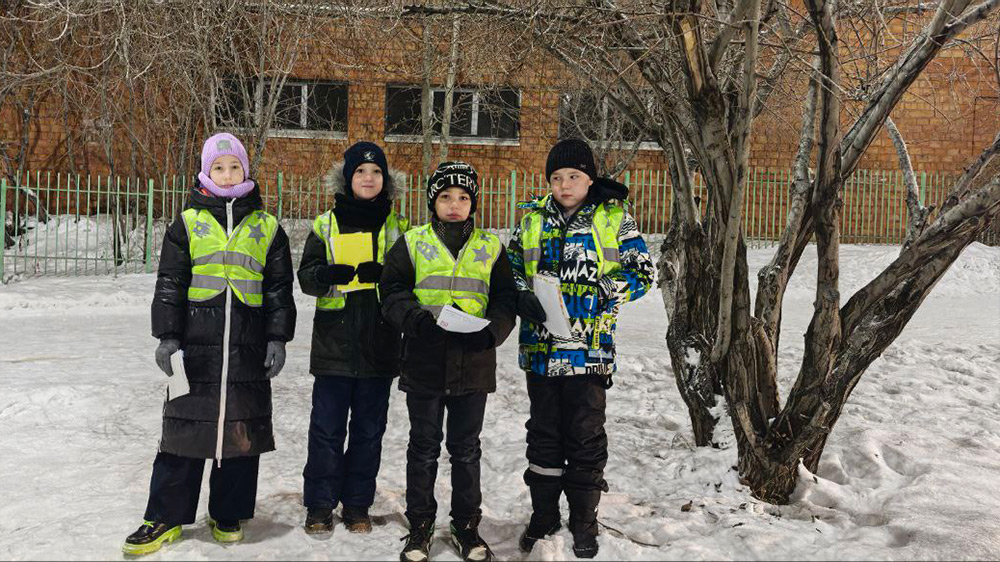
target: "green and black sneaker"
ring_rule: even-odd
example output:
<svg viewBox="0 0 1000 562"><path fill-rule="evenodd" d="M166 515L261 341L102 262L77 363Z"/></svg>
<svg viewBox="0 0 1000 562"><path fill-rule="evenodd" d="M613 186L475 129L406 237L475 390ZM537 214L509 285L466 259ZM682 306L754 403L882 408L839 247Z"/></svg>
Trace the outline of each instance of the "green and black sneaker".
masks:
<svg viewBox="0 0 1000 562"><path fill-rule="evenodd" d="M160 549L163 544L171 542L181 537L182 527L178 525L171 527L163 523L158 523L144 520L142 525L133 533L127 537L122 548L123 554L134 556L140 556L152 553Z"/></svg>
<svg viewBox="0 0 1000 562"><path fill-rule="evenodd" d="M216 541L224 543L232 543L241 541L244 537L244 533L239 520L233 521L216 521L210 517L208 523L212 530L212 536Z"/></svg>

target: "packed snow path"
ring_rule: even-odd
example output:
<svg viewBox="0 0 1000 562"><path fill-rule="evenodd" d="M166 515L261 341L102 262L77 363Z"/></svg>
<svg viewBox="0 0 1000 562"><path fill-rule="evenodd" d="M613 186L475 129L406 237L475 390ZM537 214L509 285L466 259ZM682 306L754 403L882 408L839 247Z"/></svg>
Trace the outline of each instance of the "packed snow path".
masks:
<svg viewBox="0 0 1000 562"><path fill-rule="evenodd" d="M624 309L619 328L620 370L608 395L609 485L600 508L602 559L1000 559L1000 351L1000 250L975 244L958 260L898 339L862 378L832 435L816 476L806 474L790 506L774 506L754 500L736 478L736 453L728 420L720 424L725 448L693 448L688 416L676 389L664 342L665 314L657 291ZM154 341L149 334L149 307L155 276L133 275L121 277L38 278L0 286L0 559L121 559L120 543L141 522L158 438L165 379L153 362ZM214 543L206 523L207 477L203 485L198 521L184 529L183 539L148 557L152 560L201 559L396 560L404 533L404 472L408 422L402 393L393 392L374 513L379 523L370 535L351 535L341 525L329 536L308 536L302 531L301 472L305 462L312 376L307 373L313 302L299 292L299 326L285 369L273 383L277 451L262 457L256 516L246 527L246 541L229 547ZM571 538L565 528L526 556L517 550L517 538L529 515L528 491L522 481L528 401L522 375L516 366L516 334L499 349L499 391L490 397L483 436L484 535L501 560L572 560ZM789 389L802 355L802 334L812 311L815 250L809 249L789 289L784 309L780 383ZM843 246L841 289L846 298L891 261L898 248ZM450 499L449 468L444 451L438 481L438 530L431 560L459 560L446 537ZM752 250L753 272L770 258L770 250Z"/></svg>

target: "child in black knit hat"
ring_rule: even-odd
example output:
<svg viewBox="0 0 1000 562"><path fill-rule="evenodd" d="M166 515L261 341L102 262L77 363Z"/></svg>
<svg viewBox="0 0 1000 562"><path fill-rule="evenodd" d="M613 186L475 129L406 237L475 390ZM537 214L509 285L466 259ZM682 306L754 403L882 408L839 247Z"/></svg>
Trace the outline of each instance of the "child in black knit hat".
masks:
<svg viewBox="0 0 1000 562"><path fill-rule="evenodd" d="M527 205L529 209L512 235L508 251L518 289L518 313L522 319L519 338L519 365L525 372L530 405L526 456L529 465L523 476L531 494L532 516L519 544L522 550L529 553L536 542L561 529L560 496L565 494L569 508L569 527L573 537L573 552L579 558L594 558L598 552L597 510L602 491L608 490L604 477L608 444L604 427L607 390L616 369L614 333L620 305L644 296L653 281L653 265L637 225L621 203L628 195L627 187L610 179L598 177L591 148L583 140L567 139L552 147L545 167L551 193ZM570 320L571 331L566 338L549 332L545 326L546 314L533 290L533 280L539 274L557 278Z"/></svg>
<svg viewBox="0 0 1000 562"><path fill-rule="evenodd" d="M357 142L345 151L343 164L330 172L324 180L335 192L335 206L316 218L307 239L297 276L304 293L317 297L309 369L314 376L307 459L303 474L304 481L303 502L307 510L304 527L307 533L325 533L333 530L333 509L343 504L341 518L349 532L370 533L372 526L369 510L374 501L392 381L399 373L400 332L381 317L379 293L374 289L347 291L342 290L354 279L373 287L380 279L386 251L409 227L408 221L392 209L397 184L389 170L383 150L371 142ZM366 233L371 239L372 254L355 266L334 255L334 241L339 234Z"/></svg>
<svg viewBox="0 0 1000 562"><path fill-rule="evenodd" d="M478 532L481 517L480 440L488 394L496 390L496 349L513 330L516 293L505 249L496 236L474 227L473 216L479 192L477 172L464 162L445 162L428 178L427 193L432 216L430 224L409 231L388 253L380 287L385 316L404 333L403 360L400 388L405 391L411 427L407 455L406 515L411 529L400 558L403 562L427 561L437 510L434 491L442 438L449 452L452 471L451 534L464 560L493 560L493 553ZM448 305L472 316L490 321L484 329L470 333L448 332L438 326L436 316Z"/></svg>

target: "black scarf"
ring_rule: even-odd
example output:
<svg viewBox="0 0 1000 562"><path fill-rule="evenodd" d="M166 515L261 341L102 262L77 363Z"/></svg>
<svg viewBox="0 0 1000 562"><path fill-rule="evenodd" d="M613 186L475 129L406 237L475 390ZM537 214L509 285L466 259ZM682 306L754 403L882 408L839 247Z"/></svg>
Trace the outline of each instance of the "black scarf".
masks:
<svg viewBox="0 0 1000 562"><path fill-rule="evenodd" d="M474 230L474 220L470 218L462 222L446 222L439 220L435 215L431 221L433 229L438 236L456 259L462 248Z"/></svg>
<svg viewBox="0 0 1000 562"><path fill-rule="evenodd" d="M360 200L342 193L338 193L334 196L336 201L333 211L338 223L366 230L374 231L380 229L391 211L391 201L381 193L372 200Z"/></svg>

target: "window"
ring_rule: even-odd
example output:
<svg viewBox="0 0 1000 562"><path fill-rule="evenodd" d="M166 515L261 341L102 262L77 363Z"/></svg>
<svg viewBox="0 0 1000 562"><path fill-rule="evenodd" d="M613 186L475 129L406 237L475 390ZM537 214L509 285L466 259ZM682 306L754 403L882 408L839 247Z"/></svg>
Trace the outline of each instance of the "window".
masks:
<svg viewBox="0 0 1000 562"><path fill-rule="evenodd" d="M276 93L274 112L269 129L282 135L293 136L300 132L312 137L316 133L331 134L336 137L347 136L347 113L348 85L341 83L297 80L289 78L280 89L272 88L274 83L268 80L245 79L222 79L216 98L216 126L226 128L249 128L259 123Z"/></svg>
<svg viewBox="0 0 1000 562"><path fill-rule="evenodd" d="M483 90L457 88L453 91L450 135L459 142L468 140L515 141L519 138L519 122L520 96L518 91L513 89ZM421 136L422 128L420 115L421 105L421 88L417 86L388 86L386 106L386 136L404 140ZM446 92L442 89L433 89L433 107L432 112L433 130L440 135L442 129L441 122Z"/></svg>
<svg viewBox="0 0 1000 562"><path fill-rule="evenodd" d="M585 93L563 93L560 98L559 119L559 138L584 138L594 143L612 143L657 142L651 132L639 129L634 123L619 112L607 98Z"/></svg>

